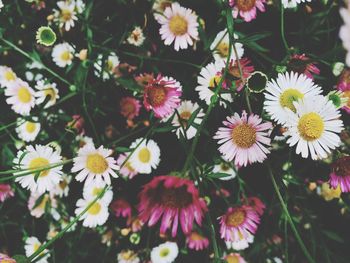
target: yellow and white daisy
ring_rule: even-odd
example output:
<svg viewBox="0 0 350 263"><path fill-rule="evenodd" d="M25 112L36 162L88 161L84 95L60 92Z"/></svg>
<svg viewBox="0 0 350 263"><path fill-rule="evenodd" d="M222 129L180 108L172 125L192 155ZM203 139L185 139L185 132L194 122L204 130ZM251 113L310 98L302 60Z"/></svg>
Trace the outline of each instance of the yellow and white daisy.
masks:
<svg viewBox="0 0 350 263"><path fill-rule="evenodd" d="M35 105L35 94L34 90L30 87L29 87L28 83L19 79L17 79L17 80L10 84L5 90L5 96L7 96L6 102L10 105L12 105L11 107L15 112L24 116L29 115L29 114L31 110Z"/></svg>
<svg viewBox="0 0 350 263"><path fill-rule="evenodd" d="M305 99L310 97L314 97L322 92L321 88L317 85L309 78L305 75L292 72L287 72L283 74L279 73L276 80L269 81L266 87L264 106L264 108L271 117L273 119L279 124L283 124L286 122L287 114L288 109L294 111L295 111L294 102L300 99Z"/></svg>
<svg viewBox="0 0 350 263"><path fill-rule="evenodd" d="M107 59L103 60L104 58L102 54L98 55L96 63L94 64L95 70L94 72L97 77L100 77L102 73L102 76L103 80L107 80L111 78L109 77L114 74L115 69L120 63L119 57L113 52L111 52Z"/></svg>
<svg viewBox="0 0 350 263"><path fill-rule="evenodd" d="M78 14L84 13L83 12L84 10L86 5L85 4L82 0L75 0L75 9Z"/></svg>
<svg viewBox="0 0 350 263"><path fill-rule="evenodd" d="M214 165L212 172L214 173L218 173L227 174L227 176L221 177L219 177L220 180L224 180L225 181L230 180L236 177L237 173L235 169L228 163L224 162L222 162L219 164Z"/></svg>
<svg viewBox="0 0 350 263"><path fill-rule="evenodd" d="M78 220L83 221L83 226L93 228L97 226L103 225L107 220L109 215L108 209L108 205L107 205L101 200L97 200L88 210L88 211ZM75 210L75 214L78 215L88 207L89 205L93 200L94 199L79 199L76 204L77 208Z"/></svg>
<svg viewBox="0 0 350 263"><path fill-rule="evenodd" d="M297 7L297 5L303 2L311 2L311 0L282 0L282 4L284 8L293 8Z"/></svg>
<svg viewBox="0 0 350 263"><path fill-rule="evenodd" d="M36 91L35 95L37 104L43 103L46 99L48 95L49 99L45 105L44 107L45 109L55 104L58 98L60 97L58 89L56 87L56 83L49 83L45 80L38 80L35 87L38 91Z"/></svg>
<svg viewBox="0 0 350 263"><path fill-rule="evenodd" d="M107 184L103 181L95 179L93 179L93 180L90 184L84 185L83 192L83 198L86 200L92 200L96 198L103 190L106 185ZM108 206L112 200L113 196L113 192L111 187L106 191L103 196L100 200L102 201Z"/></svg>
<svg viewBox="0 0 350 263"><path fill-rule="evenodd" d="M60 181L58 185L57 184L53 191L54 195L56 195L60 197L64 197L68 196L69 189L69 185L72 179L72 176L64 174L63 174L60 179Z"/></svg>
<svg viewBox="0 0 350 263"><path fill-rule="evenodd" d="M33 237L28 237L25 241L25 247L24 245L25 254L28 258L29 257L34 253L43 245L36 237L32 236ZM42 257L38 260L34 262L41 263L47 263L50 256L48 253L49 251L46 249L42 251L38 257Z"/></svg>
<svg viewBox="0 0 350 263"><path fill-rule="evenodd" d="M249 247L252 242L253 244L254 240L254 236L249 232L247 232L247 237L239 237L239 239L233 242L229 241L225 241L225 242L227 249L233 249L238 251L243 250Z"/></svg>
<svg viewBox="0 0 350 263"><path fill-rule="evenodd" d="M215 94L215 89L219 83L221 79L222 75L222 71L225 66L223 62L224 61L217 61L214 63L209 63L206 67L202 68L199 75L197 79L199 85L194 90L198 91L200 99L205 101L207 105L209 105L211 101L211 97ZM233 101L231 96L229 93L225 93L220 95L222 99L231 102ZM220 105L226 107L226 103L222 100L220 100Z"/></svg>
<svg viewBox="0 0 350 263"><path fill-rule="evenodd" d="M47 194L48 193L43 194L35 192L32 192L28 200L28 209L30 210L30 214L34 217L39 218L44 214L46 210L50 209L50 214L53 215L57 214L56 207L57 209L57 202L53 195Z"/></svg>
<svg viewBox="0 0 350 263"><path fill-rule="evenodd" d="M76 17L75 7L76 9L75 1L58 1L57 4L59 10L54 10L54 21L58 23L59 27L63 28L67 31L69 31L75 25L74 21L78 20L77 15Z"/></svg>
<svg viewBox="0 0 350 263"><path fill-rule="evenodd" d="M153 248L151 252L151 259L152 263L170 263L174 262L177 257L179 252L178 245L174 242L170 242L168 241L158 246Z"/></svg>
<svg viewBox="0 0 350 263"><path fill-rule="evenodd" d="M18 78L15 73L12 69L12 68L5 66L0 66L0 86L3 87L8 87L11 83L15 82Z"/></svg>
<svg viewBox="0 0 350 263"><path fill-rule="evenodd" d="M123 250L118 254L117 261L119 263L139 263L140 261L139 257L138 256L134 251L130 250Z"/></svg>
<svg viewBox="0 0 350 263"><path fill-rule="evenodd" d="M112 151L101 146L97 149L91 144L87 144L83 147L78 150L78 156L74 160L74 164L71 171L74 173L79 172L77 176L75 177L77 181L83 182L86 178L86 184L90 184L95 177L99 180L104 180L109 186L111 183L110 175L115 178L118 176L114 170L119 170L119 168L116 164L116 160L112 157L111 158Z"/></svg>
<svg viewBox="0 0 350 263"><path fill-rule="evenodd" d="M200 124L204 116L203 110L201 108L200 110L196 115L191 125L188 128L188 122L190 119L193 113L197 111L199 107L199 105L188 100L184 100L184 102L183 100L178 108L177 107L178 114L175 114L171 124L176 127L177 127L176 132L177 137L180 138L180 133L184 137L185 132L186 134L187 139L191 139L192 138L196 135L197 129L197 128Z"/></svg>
<svg viewBox="0 0 350 263"><path fill-rule="evenodd" d="M297 154L301 154L303 158L307 158L310 154L312 159L316 160L317 159L326 158L332 148L333 150L340 145L340 138L338 134L343 130L343 122L339 119L341 115L340 114L331 101L322 96L315 96L294 102L295 112L291 110L288 110L287 121L285 125L289 129L286 133L290 138L286 141L291 147L297 144L296 151Z"/></svg>
<svg viewBox="0 0 350 263"><path fill-rule="evenodd" d="M24 169L33 170L39 169L44 167L62 162L62 158L53 148L49 146L37 145L34 146L28 145L23 152L22 150L18 151L17 156L13 161L14 165L14 169ZM58 166L45 170L41 171L36 181L35 179L37 173L35 173L18 177L14 180L20 183L23 188L29 189L33 192L43 193L44 192L53 190L60 180L62 173L62 166ZM14 175L23 173L23 172L14 173Z"/></svg>
<svg viewBox="0 0 350 263"><path fill-rule="evenodd" d="M74 57L74 49L70 44L66 43L63 43L55 45L52 51L52 56L53 60L56 64L58 67L62 67L63 68L67 66L71 65L72 61Z"/></svg>
<svg viewBox="0 0 350 263"><path fill-rule="evenodd" d="M210 48L212 50L213 54L215 60L222 60L227 61L227 58L229 54L229 35L226 28L218 33L211 45ZM244 53L244 49L242 44L240 43L235 43L238 59L242 57ZM231 48L231 52L230 59L237 60L235 52L233 46ZM236 34L234 36L237 41L238 37Z"/></svg>
<svg viewBox="0 0 350 263"><path fill-rule="evenodd" d="M27 121L21 118L18 118L17 120L18 126L16 127L16 131L20 139L26 142L30 142L35 140L40 131L41 127L41 125L39 121L38 123L38 118L33 116L31 121Z"/></svg>
<svg viewBox="0 0 350 263"><path fill-rule="evenodd" d="M136 26L130 34L128 38L127 37L127 42L132 45L136 46L140 46L144 43L145 37L141 28L142 27Z"/></svg>
<svg viewBox="0 0 350 263"><path fill-rule="evenodd" d="M75 139L77 141L79 149L80 148L81 148L88 144L90 144L94 145L93 139L91 137L83 135L77 135Z"/></svg>
<svg viewBox="0 0 350 263"><path fill-rule="evenodd" d="M131 149L135 149L129 159L130 164L137 172L145 174L150 174L152 170L153 169L151 168L156 169L160 161L160 151L159 147L155 141L151 140L146 141L141 138L138 138L132 143L130 147Z"/></svg>

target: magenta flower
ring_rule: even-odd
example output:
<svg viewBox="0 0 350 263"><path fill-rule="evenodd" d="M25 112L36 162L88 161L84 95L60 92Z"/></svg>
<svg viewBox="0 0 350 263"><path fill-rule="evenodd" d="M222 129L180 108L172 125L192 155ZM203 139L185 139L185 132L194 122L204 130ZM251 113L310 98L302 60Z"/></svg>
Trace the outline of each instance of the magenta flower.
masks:
<svg viewBox="0 0 350 263"><path fill-rule="evenodd" d="M268 130L272 128L272 124L270 122L262 123L262 119L258 115L252 114L248 117L246 112L244 110L241 117L235 112L234 116L228 117L223 123L226 127L220 127L213 138L219 140L217 144L221 144L218 150L221 152L226 160L231 161L234 159L235 165L240 166L247 166L248 163L263 162L266 158L266 156L270 151L263 145L270 146L270 139L268 136Z"/></svg>
<svg viewBox="0 0 350 263"><path fill-rule="evenodd" d="M314 75L319 75L320 71L318 67L313 63L309 62L307 62L311 59L304 54L298 55L299 54L294 54L291 58L288 64L291 70L300 74L304 74L305 75L309 78L313 80L314 78L313 74Z"/></svg>
<svg viewBox="0 0 350 263"><path fill-rule="evenodd" d="M262 216L266 207L264 203L262 202L260 198L256 197L250 197L247 199L249 206L250 206L256 211L259 216Z"/></svg>
<svg viewBox="0 0 350 263"><path fill-rule="evenodd" d="M331 171L329 182L331 187L335 189L340 185L340 188L342 192L350 192L350 156L347 156L340 158L333 163L332 166L332 173Z"/></svg>
<svg viewBox="0 0 350 263"><path fill-rule="evenodd" d="M257 14L257 10L258 8L261 12L265 12L265 8L264 4L266 3L266 0L229 0L229 3L232 8L232 14L234 18L237 18L239 14L241 18L242 17L244 21L249 22L256 18Z"/></svg>
<svg viewBox="0 0 350 263"><path fill-rule="evenodd" d="M138 116L140 111L141 106L140 101L132 97L125 97L120 100L120 111L121 115L122 115L128 119L131 120Z"/></svg>
<svg viewBox="0 0 350 263"><path fill-rule="evenodd" d="M159 221L161 221L160 231L161 235L166 233L167 229L172 228L172 237L176 236L179 223L180 222L182 230L185 234L189 234L192 230L194 221L196 221L198 225L201 225L204 214L207 210L206 203L200 197L197 189L192 181L187 179L169 175L167 176L158 176L154 178L148 183L144 187L140 194L140 202L138 207L139 213L139 218L144 222L148 222L148 226L153 226Z"/></svg>
<svg viewBox="0 0 350 263"><path fill-rule="evenodd" d="M8 184L0 184L0 202L4 202L7 199L14 196L14 193L10 185Z"/></svg>
<svg viewBox="0 0 350 263"><path fill-rule="evenodd" d="M343 96L348 99L347 104L342 108L348 113L350 113L350 69L345 69L342 73L339 80L337 87L337 89L343 92Z"/></svg>
<svg viewBox="0 0 350 263"><path fill-rule="evenodd" d="M15 260L4 254L0 253L0 262L3 263L16 263L16 260Z"/></svg>
<svg viewBox="0 0 350 263"><path fill-rule="evenodd" d="M241 91L245 84L246 83L242 81L243 76L243 78L245 81L251 74L255 70L253 65L249 65L252 63L251 62L248 58L242 58L238 61L241 67L242 72L243 73L241 78L240 70L238 64L235 60L231 60L229 65L228 72L228 76L230 76L234 78L235 85L237 92Z"/></svg>
<svg viewBox="0 0 350 263"><path fill-rule="evenodd" d="M225 241L234 242L242 240L242 238L247 239L250 234L254 235L260 222L260 218L256 211L250 206L244 205L240 207L230 207L224 215L220 217L220 230L221 238L225 240Z"/></svg>
<svg viewBox="0 0 350 263"><path fill-rule="evenodd" d="M208 239L197 232L193 231L195 232L192 232L187 236L186 241L187 245L190 249L198 251L206 249L209 245L209 241Z"/></svg>
<svg viewBox="0 0 350 263"><path fill-rule="evenodd" d="M168 116L172 114L179 105L181 101L180 97L182 94L182 88L179 82L174 79L170 77L166 77L159 74L155 79L148 83L144 90L144 94L143 101L145 107L148 111L152 110L157 118L163 118Z"/></svg>
<svg viewBox="0 0 350 263"><path fill-rule="evenodd" d="M130 219L131 217L131 205L124 199L118 199L114 201L113 201L111 205L111 208L114 212L116 217L121 217Z"/></svg>

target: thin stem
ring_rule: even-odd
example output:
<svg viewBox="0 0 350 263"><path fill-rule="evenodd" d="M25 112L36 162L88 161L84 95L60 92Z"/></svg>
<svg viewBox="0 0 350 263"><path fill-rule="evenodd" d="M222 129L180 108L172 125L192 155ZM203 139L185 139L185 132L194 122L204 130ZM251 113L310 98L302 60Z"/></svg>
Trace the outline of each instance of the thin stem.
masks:
<svg viewBox="0 0 350 263"><path fill-rule="evenodd" d="M57 240L62 237L64 233L68 231L87 211L101 198L103 197L108 188L107 184L104 188L90 204L77 216L63 229L54 237L49 241L46 243L42 245L28 258L30 260L28 261L34 262L34 259L43 252L43 251Z"/></svg>
<svg viewBox="0 0 350 263"><path fill-rule="evenodd" d="M274 188L281 205L284 213L287 218L287 219L296 238L307 260L311 263L315 263L314 259L312 258L305 245L300 235L299 234L297 229L290 214L281 194L279 190L279 188L276 182L270 165L268 163L268 169Z"/></svg>
<svg viewBox="0 0 350 263"><path fill-rule="evenodd" d="M206 218L208 222L211 233L212 244L214 252L214 262L221 262L220 258L219 254L220 255L216 239L216 233L215 228L213 224L212 220L209 214L210 213L206 213Z"/></svg>
<svg viewBox="0 0 350 263"><path fill-rule="evenodd" d="M282 4L281 6L281 29L280 27L281 33L281 37L285 48L288 53L289 53L290 47L289 49L288 43L285 36L285 32L284 27L285 29L284 14L284 8Z"/></svg>

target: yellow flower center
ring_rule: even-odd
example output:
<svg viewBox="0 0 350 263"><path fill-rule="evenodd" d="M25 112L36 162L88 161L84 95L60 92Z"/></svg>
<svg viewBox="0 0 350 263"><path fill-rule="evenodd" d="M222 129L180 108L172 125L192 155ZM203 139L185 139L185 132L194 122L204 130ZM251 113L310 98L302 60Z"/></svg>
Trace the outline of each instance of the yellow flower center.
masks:
<svg viewBox="0 0 350 263"><path fill-rule="evenodd" d="M108 59L107 63L106 67L107 65L107 70L108 72L112 72L114 68L114 65L112 61L110 59L109 61Z"/></svg>
<svg viewBox="0 0 350 263"><path fill-rule="evenodd" d="M298 101L299 99L303 99L304 95L300 91L296 89L291 88L286 90L280 95L280 104L282 107L286 107L290 109L294 112L296 110L293 104L294 101Z"/></svg>
<svg viewBox="0 0 350 263"><path fill-rule="evenodd" d="M52 88L48 88L44 90L45 97L46 96L50 96L50 100L56 100L56 93L54 89Z"/></svg>
<svg viewBox="0 0 350 263"><path fill-rule="evenodd" d="M64 22L66 22L70 20L71 20L72 16L72 12L68 9L65 9L61 10L61 17Z"/></svg>
<svg viewBox="0 0 350 263"><path fill-rule="evenodd" d="M221 163L221 165L220 166L222 171L227 171L231 168L230 167L229 165L225 163Z"/></svg>
<svg viewBox="0 0 350 263"><path fill-rule="evenodd" d="M65 180L64 180L59 183L59 187L63 190L68 186L68 182Z"/></svg>
<svg viewBox="0 0 350 263"><path fill-rule="evenodd" d="M106 171L108 167L108 163L107 162L103 156L97 153L96 154L92 154L88 155L87 159L86 166L91 172L97 174L101 174Z"/></svg>
<svg viewBox="0 0 350 263"><path fill-rule="evenodd" d="M164 248L160 250L159 255L161 258L167 257L168 256L170 252L169 248Z"/></svg>
<svg viewBox="0 0 350 263"><path fill-rule="evenodd" d="M248 124L244 123L235 127L232 131L232 139L233 141L238 147L243 148L250 148L256 141L256 130L251 126Z"/></svg>
<svg viewBox="0 0 350 263"><path fill-rule="evenodd" d="M99 203L95 203L88 209L88 213L92 215L97 215L101 210L101 205Z"/></svg>
<svg viewBox="0 0 350 263"><path fill-rule="evenodd" d="M100 194L103 189L102 188L94 187L93 192L92 191L93 196L96 196Z"/></svg>
<svg viewBox="0 0 350 263"><path fill-rule="evenodd" d="M23 103L27 103L31 101L32 96L28 89L26 87L22 87L18 89L18 93L17 93L19 101Z"/></svg>
<svg viewBox="0 0 350 263"><path fill-rule="evenodd" d="M228 255L226 258L227 263L238 263L240 262L238 256L231 254L232 255Z"/></svg>
<svg viewBox="0 0 350 263"><path fill-rule="evenodd" d="M228 56L229 52L229 44L225 42L221 42L217 45L216 49L221 57L224 58Z"/></svg>
<svg viewBox="0 0 350 263"><path fill-rule="evenodd" d="M131 164L128 160L128 163L127 161L125 165L124 165L129 171L134 172L135 170L131 165Z"/></svg>
<svg viewBox="0 0 350 263"><path fill-rule="evenodd" d="M152 106L156 106L156 107L161 105L166 101L167 97L167 92L165 88L161 87L152 87L154 88L150 88L147 93L148 97L148 101Z"/></svg>
<svg viewBox="0 0 350 263"><path fill-rule="evenodd" d="M41 157L37 157L37 158L32 159L29 164L29 169L33 169L31 170L43 168L49 165L50 164L48 160L45 158ZM48 170L41 171L39 176L42 177L48 176L50 169L46 169Z"/></svg>
<svg viewBox="0 0 350 263"><path fill-rule="evenodd" d="M122 253L121 255L124 260L130 260L134 258L134 254L133 251L129 250L128 251L122 252Z"/></svg>
<svg viewBox="0 0 350 263"><path fill-rule="evenodd" d="M45 209L46 205L47 201L48 203L49 198L47 194L45 194L41 202L38 206L38 208L42 209L43 211Z"/></svg>
<svg viewBox="0 0 350 263"><path fill-rule="evenodd" d="M347 103L346 106L349 107L350 107L350 90L346 90L348 91L344 91L342 95L344 96L342 97L347 99Z"/></svg>
<svg viewBox="0 0 350 263"><path fill-rule="evenodd" d="M71 60L71 56L72 56L70 52L69 51L65 51L61 54L61 58L63 61L67 61Z"/></svg>
<svg viewBox="0 0 350 263"><path fill-rule="evenodd" d="M238 0L236 1L235 1L237 6L240 11L246 12L251 10L255 5L256 4L256 0Z"/></svg>
<svg viewBox="0 0 350 263"><path fill-rule="evenodd" d="M178 15L176 15L172 17L169 22L169 28L172 33L176 36L180 36L185 34L187 32L188 24L187 20L182 16Z"/></svg>
<svg viewBox="0 0 350 263"><path fill-rule="evenodd" d="M216 88L219 83L221 79L221 76L216 75L216 76L211 78L209 84L209 88L213 89Z"/></svg>
<svg viewBox="0 0 350 263"><path fill-rule="evenodd" d="M33 246L33 248L34 252L38 250L40 246L40 244L39 243L35 243Z"/></svg>
<svg viewBox="0 0 350 263"><path fill-rule="evenodd" d="M305 140L308 141L312 141L317 139L320 138L324 130L324 122L320 115L316 113L312 112L310 113L304 114L299 120L298 125L297 127L301 137Z"/></svg>
<svg viewBox="0 0 350 263"><path fill-rule="evenodd" d="M181 113L180 116L180 120L179 120L181 124L182 124L184 128L186 128L188 124L188 120L189 120L192 114L190 113L192 112L186 111L185 111Z"/></svg>
<svg viewBox="0 0 350 263"><path fill-rule="evenodd" d="M245 220L246 216L246 214L244 210L239 209L232 212L232 213L228 215L226 220L226 224L233 227L237 227L241 225Z"/></svg>
<svg viewBox="0 0 350 263"><path fill-rule="evenodd" d="M202 236L196 232L192 232L191 235L191 239L195 241L199 241L204 239L203 236Z"/></svg>
<svg viewBox="0 0 350 263"><path fill-rule="evenodd" d="M146 148L144 148L140 150L138 154L139 160L143 163L147 163L149 162L151 158L151 154L149 150Z"/></svg>
<svg viewBox="0 0 350 263"><path fill-rule="evenodd" d="M32 122L27 121L25 127L25 128L28 133L32 133L34 132L36 128L36 124Z"/></svg>
<svg viewBox="0 0 350 263"><path fill-rule="evenodd" d="M16 75L10 70L8 70L4 75L4 76L7 81L12 81L16 79Z"/></svg>

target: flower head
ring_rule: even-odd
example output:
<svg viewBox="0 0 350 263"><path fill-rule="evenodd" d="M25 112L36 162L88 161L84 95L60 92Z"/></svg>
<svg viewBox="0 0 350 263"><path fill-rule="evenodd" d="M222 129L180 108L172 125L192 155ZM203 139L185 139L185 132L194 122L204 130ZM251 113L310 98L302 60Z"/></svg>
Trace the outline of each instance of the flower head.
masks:
<svg viewBox="0 0 350 263"><path fill-rule="evenodd" d="M127 177L130 179L131 179L139 173L131 166L130 160L126 161L126 162L123 166L123 164L128 156L127 154L120 154L117 159L117 164L120 168L120 171L119 171L122 176Z"/></svg>
<svg viewBox="0 0 350 263"><path fill-rule="evenodd" d="M25 246L24 248L26 256L29 257L34 253L43 245L36 237L32 236L33 237L28 237L25 241ZM49 261L47 260L50 256L49 251L46 249L40 253L41 258L35 262L42 263L46 263Z"/></svg>
<svg viewBox="0 0 350 263"><path fill-rule="evenodd" d="M97 61L94 65L95 69L94 74L99 77L102 76L102 80L106 80L110 79L111 75L114 75L116 68L120 63L119 57L113 52L111 52L106 58L101 54L98 56Z"/></svg>
<svg viewBox="0 0 350 263"><path fill-rule="evenodd" d="M346 105L344 105L343 109L346 110L347 113L350 113L350 69L345 69L342 73L340 77L338 82L337 89L342 92L342 97L346 99L347 99L347 101Z"/></svg>
<svg viewBox="0 0 350 263"><path fill-rule="evenodd" d="M123 97L120 101L120 113L125 117L130 120L131 120L138 116L140 111L141 106L140 101L132 97Z"/></svg>
<svg viewBox="0 0 350 263"><path fill-rule="evenodd" d="M22 118L18 118L17 122L18 124L17 128L16 126L16 131L18 135L19 138L26 142L30 142L35 140L40 131L41 127L41 125L39 121L38 123L38 118L33 116L31 121L27 120L23 120Z"/></svg>
<svg viewBox="0 0 350 263"><path fill-rule="evenodd" d="M0 86L3 87L9 87L11 83L15 82L18 78L14 71L13 72L12 68L5 66L0 66Z"/></svg>
<svg viewBox="0 0 350 263"><path fill-rule="evenodd" d="M310 62L310 58L308 58L305 54L297 55L299 54L294 54L291 58L288 63L288 67L289 67L291 71L297 72L297 73L306 75L306 76L311 79L315 79L313 75L317 75L321 74L319 69L314 63Z"/></svg>
<svg viewBox="0 0 350 263"><path fill-rule="evenodd" d="M236 253L231 253L227 255L223 258L225 259L227 263L246 263L246 262L242 256L240 254Z"/></svg>
<svg viewBox="0 0 350 263"><path fill-rule="evenodd" d="M330 179L329 181L330 185L333 189L337 189L339 185L340 186L341 192L350 192L350 156L346 156L338 159L334 162L332 163L331 168L332 166L332 171L330 175Z"/></svg>
<svg viewBox="0 0 350 263"><path fill-rule="evenodd" d="M54 10L54 20L58 23L60 27L66 29L64 30L69 31L75 25L75 21L78 20L75 9L75 1L58 1L57 4L59 10Z"/></svg>
<svg viewBox="0 0 350 263"><path fill-rule="evenodd" d="M74 49L70 44L66 43L62 43L60 44L56 44L53 49L52 52L52 58L54 62L55 62L57 66L63 68L67 66L71 65L74 57Z"/></svg>
<svg viewBox="0 0 350 263"><path fill-rule="evenodd" d="M144 186L144 187L140 194L140 202L138 207L139 211L139 218L144 222L148 222L148 226L152 226L161 220L160 234L165 234L168 228L172 228L171 232L173 237L176 236L179 223L180 223L182 230L185 234L189 234L192 230L194 221L201 225L204 214L207 210L206 204L199 196L198 190L197 190L192 181L174 176L157 176Z"/></svg>
<svg viewBox="0 0 350 263"><path fill-rule="evenodd" d="M101 200L97 200L79 220L83 222L83 226L91 228L102 225L106 222L109 216L108 209L108 204ZM75 214L78 215L83 211L92 203L93 199L79 199L76 204L77 208L75 210Z"/></svg>
<svg viewBox="0 0 350 263"><path fill-rule="evenodd" d="M266 0L229 0L229 3L232 8L232 14L234 18L237 18L239 14L244 20L244 21L249 22L256 18L257 14L257 9L261 11L261 12L265 12L265 8L264 4L266 3Z"/></svg>
<svg viewBox="0 0 350 263"><path fill-rule="evenodd" d="M235 88L238 92L242 90L245 84L245 80L254 72L254 66L250 65L251 61L247 58L241 58L237 63L237 60L231 60L228 69L228 73L227 77L235 83ZM242 75L241 77L240 67L242 71Z"/></svg>
<svg viewBox="0 0 350 263"><path fill-rule="evenodd" d="M14 196L14 192L10 185L8 184L0 184L0 202L4 202L7 199Z"/></svg>
<svg viewBox="0 0 350 263"><path fill-rule="evenodd" d="M121 217L130 219L131 217L131 206L127 200L123 199L118 199L114 201L113 201L111 205L111 208L114 212L116 217Z"/></svg>
<svg viewBox="0 0 350 263"><path fill-rule="evenodd" d="M54 31L49 27L45 26L41 26L37 31L36 36L37 43L47 46L51 46L55 43L56 39L56 35Z"/></svg>
<svg viewBox="0 0 350 263"><path fill-rule="evenodd" d="M59 97L59 92L56 86L57 86L56 83L50 83L46 82L48 81L42 80L37 81L35 88L38 90L35 93L36 100L37 104L40 104L46 101L46 103L44 107L45 109L54 105Z"/></svg>
<svg viewBox="0 0 350 263"><path fill-rule="evenodd" d="M215 61L227 61L227 60L229 53L229 35L226 28L218 33L211 45L210 48L212 51ZM236 43L234 44L236 49L238 60L242 57L244 53L244 49L242 44L240 43ZM237 60L235 52L233 46L231 48L231 53L230 60L232 61ZM234 37L236 41L239 37L235 34Z"/></svg>
<svg viewBox="0 0 350 263"><path fill-rule="evenodd" d="M158 246L153 248L151 252L151 259L152 263L173 263L178 255L179 251L177 244L174 242L170 242L168 241Z"/></svg>
<svg viewBox="0 0 350 263"><path fill-rule="evenodd" d="M141 27L138 26L134 28L127 39L127 42L132 45L137 46L141 46L143 43L145 39L145 37L141 28Z"/></svg>
<svg viewBox="0 0 350 263"><path fill-rule="evenodd" d="M189 234L186 239L187 246L191 249L198 251L206 249L209 245L209 239L195 231Z"/></svg>

